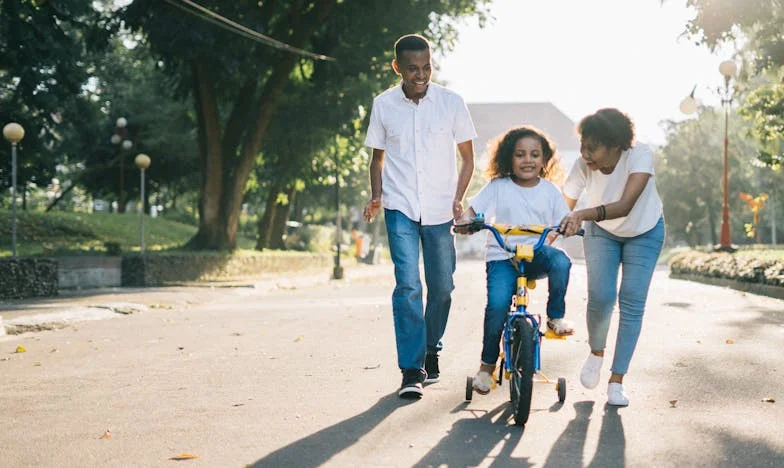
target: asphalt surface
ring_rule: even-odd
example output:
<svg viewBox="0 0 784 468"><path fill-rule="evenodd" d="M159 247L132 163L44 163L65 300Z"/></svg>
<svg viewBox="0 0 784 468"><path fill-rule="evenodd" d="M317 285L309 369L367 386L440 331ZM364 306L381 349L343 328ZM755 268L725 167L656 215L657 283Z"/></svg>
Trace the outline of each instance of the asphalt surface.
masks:
<svg viewBox="0 0 784 468"><path fill-rule="evenodd" d="M191 466L491 466L601 467L784 466L784 301L669 278L665 269L656 272L639 345L625 384L632 404L620 409L605 405L605 384L588 391L579 385L579 370L586 355L584 267L576 262L567 298L567 315L579 325L572 339L546 341L543 350L543 374L568 378L566 404L558 404L554 385L535 384L531 418L524 429L513 425L508 407L508 385L465 403L465 377L475 372L481 347L485 279L483 262L459 262L452 311L441 358L442 381L426 387L422 401L399 400L395 394L401 378L396 365L390 301L393 267L385 265L347 271L347 280L330 282L326 274L220 287L97 292L93 295L10 304L0 314L8 321L108 303L134 304L140 308L88 321L74 321L56 329L0 337L0 466L171 466L179 462ZM533 291L533 308L544 308L546 281ZM171 460L184 453L199 457L185 461ZM609 376L609 361L603 368L603 381Z"/></svg>

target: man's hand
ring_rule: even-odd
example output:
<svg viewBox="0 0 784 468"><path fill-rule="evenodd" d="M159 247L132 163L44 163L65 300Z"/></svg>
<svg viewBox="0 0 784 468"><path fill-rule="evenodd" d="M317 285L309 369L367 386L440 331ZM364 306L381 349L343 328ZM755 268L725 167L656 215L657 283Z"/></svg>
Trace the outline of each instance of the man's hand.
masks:
<svg viewBox="0 0 784 468"><path fill-rule="evenodd" d="M373 220L380 210L381 206L381 199L371 199L366 205L363 216L365 222L372 222Z"/></svg>
<svg viewBox="0 0 784 468"><path fill-rule="evenodd" d="M455 200L454 199L452 208L453 214L453 219L458 221L461 217L464 211L463 207L462 202L461 200Z"/></svg>

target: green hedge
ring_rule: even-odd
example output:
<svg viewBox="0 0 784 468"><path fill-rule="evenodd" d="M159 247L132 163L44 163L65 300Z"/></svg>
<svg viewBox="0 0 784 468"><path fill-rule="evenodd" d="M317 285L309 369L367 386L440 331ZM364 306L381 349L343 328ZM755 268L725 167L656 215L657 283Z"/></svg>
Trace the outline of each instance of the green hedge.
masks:
<svg viewBox="0 0 784 468"><path fill-rule="evenodd" d="M784 286L784 255L782 251L770 250L742 250L734 253L704 252L691 250L673 256L669 262L671 273L675 275L697 275L712 278L719 278L737 281L777 286Z"/></svg>
<svg viewBox="0 0 784 468"><path fill-rule="evenodd" d="M31 297L49 297L57 295L58 287L58 266L56 261L50 259L34 258L20 258L16 259L0 260L0 299L21 299Z"/></svg>

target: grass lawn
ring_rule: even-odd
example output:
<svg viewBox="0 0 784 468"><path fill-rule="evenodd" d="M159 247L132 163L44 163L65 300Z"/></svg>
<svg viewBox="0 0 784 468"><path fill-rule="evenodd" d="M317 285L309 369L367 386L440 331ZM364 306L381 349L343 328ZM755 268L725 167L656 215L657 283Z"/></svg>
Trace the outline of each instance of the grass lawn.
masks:
<svg viewBox="0 0 784 468"><path fill-rule="evenodd" d="M105 242L119 243L121 250L126 253L140 250L140 221L138 213L115 214L107 213L35 212L17 211L17 256L45 256L92 255L106 252ZM147 215L144 220L145 246L148 252L163 252L177 249L188 241L198 230L195 226L168 220L161 217L151 218ZM12 244L11 240L12 222L11 210L0 210L0 258L11 256ZM239 250L252 250L255 244L255 240L238 235L237 241Z"/></svg>

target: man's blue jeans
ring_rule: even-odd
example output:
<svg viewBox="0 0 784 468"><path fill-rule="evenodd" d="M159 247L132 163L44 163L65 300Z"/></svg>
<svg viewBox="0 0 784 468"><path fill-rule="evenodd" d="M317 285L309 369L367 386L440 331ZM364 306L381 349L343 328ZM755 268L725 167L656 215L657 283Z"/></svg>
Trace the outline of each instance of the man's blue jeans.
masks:
<svg viewBox="0 0 784 468"><path fill-rule="evenodd" d="M410 219L399 211L385 209L385 219L391 256L394 264L396 284L392 297L394 321L399 367L403 369L423 369L425 353L436 353L443 348L442 341L451 305L451 293L454 289L453 276L456 264L454 237L451 231L452 222L436 225L423 225ZM426 305L423 312L423 291L419 269L420 242L422 248L427 296Z"/></svg>
<svg viewBox="0 0 784 468"><path fill-rule="evenodd" d="M589 343L591 351L600 351L605 349L612 312L618 298L620 316L614 356L611 371L616 374L626 374L639 337L649 289L655 266L662 249L665 235L664 221L662 217L651 230L636 237L627 238L615 236L592 222L586 223L586 232L584 238L584 246L588 283L587 325L589 334ZM622 272L619 290L618 279L619 267Z"/></svg>
<svg viewBox="0 0 784 468"><path fill-rule="evenodd" d="M486 364L495 364L498 358L500 350L500 341L506 319L510 309L512 296L516 293L518 272L511 260L488 261L486 265L487 281L487 305L485 310L483 348L481 357L481 361ZM547 304L547 318L563 318L565 314L565 294L568 286L571 262L568 256L561 250L544 244L537 252L532 262L523 262L525 274L527 278L535 279L548 278L549 297Z"/></svg>

